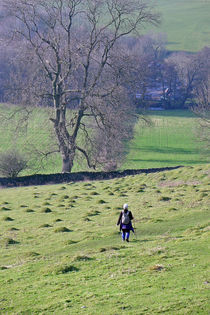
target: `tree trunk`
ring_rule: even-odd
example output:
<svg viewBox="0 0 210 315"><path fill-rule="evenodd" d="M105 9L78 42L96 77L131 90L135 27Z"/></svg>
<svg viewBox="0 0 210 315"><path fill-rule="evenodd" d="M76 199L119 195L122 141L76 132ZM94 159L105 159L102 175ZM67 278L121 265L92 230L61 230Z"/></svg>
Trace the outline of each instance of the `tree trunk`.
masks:
<svg viewBox="0 0 210 315"><path fill-rule="evenodd" d="M62 155L62 173L70 173L72 169L73 165L73 161L70 157L70 155Z"/></svg>

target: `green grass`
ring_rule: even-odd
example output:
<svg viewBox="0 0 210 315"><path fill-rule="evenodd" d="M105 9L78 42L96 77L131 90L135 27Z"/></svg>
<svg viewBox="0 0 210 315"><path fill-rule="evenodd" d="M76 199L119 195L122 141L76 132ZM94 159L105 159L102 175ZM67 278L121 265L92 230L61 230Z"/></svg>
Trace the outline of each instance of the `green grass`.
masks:
<svg viewBox="0 0 210 315"><path fill-rule="evenodd" d="M180 165L192 165L209 162L209 157L204 154L196 135L197 119L190 111L180 111L176 110L174 111L163 111L150 113L150 115L152 126L145 126L145 123L140 120L137 124L135 130L134 138L128 145L128 155L123 168L143 168L160 167Z"/></svg>
<svg viewBox="0 0 210 315"><path fill-rule="evenodd" d="M156 5L156 10L160 12L162 16L162 22L161 26L157 29L152 30L155 32L159 32L166 33L168 37L168 46L167 46L169 50L183 50L187 51L194 52L201 50L205 46L210 46L210 1L208 0L157 0L152 2Z"/></svg>
<svg viewBox="0 0 210 315"><path fill-rule="evenodd" d="M136 125L134 138L127 146L128 154L122 168L143 168L160 167L180 165L191 165L209 162L208 156L204 156L196 135L196 128L198 124L197 118L189 111L162 111L160 112L152 112L148 113L153 123L151 127L145 126L140 119ZM42 152L49 147L55 147L55 140L52 140L53 131L51 125L46 124L47 116L47 109L36 109L29 124L27 133L22 133L18 138L14 137L14 131L17 120L16 119L9 124L3 125L0 134L0 151L7 150L15 144L21 151L26 153L35 148ZM27 175L35 172L40 173L57 173L61 171L61 162L59 154L50 157L42 163L44 168L40 168L42 164L36 155L30 154L31 163L34 169L29 169L23 172L22 175ZM73 171L87 170L86 162L82 163L75 163ZM14 111L14 108L6 105L0 105L0 113Z"/></svg>
<svg viewBox="0 0 210 315"><path fill-rule="evenodd" d="M87 314L92 315L97 314L148 314L209 314L209 289L210 285L209 270L210 219L209 214L209 165L200 165L186 167L168 172L145 174L106 181L75 183L59 185L4 189L0 193L0 314ZM131 235L131 243L122 243L118 230L115 226L120 210L126 201L129 205L135 217L136 236ZM41 211L46 203L52 212L46 213ZM13 221L4 221L5 216L9 214ZM35 212L26 212L28 208Z"/></svg>

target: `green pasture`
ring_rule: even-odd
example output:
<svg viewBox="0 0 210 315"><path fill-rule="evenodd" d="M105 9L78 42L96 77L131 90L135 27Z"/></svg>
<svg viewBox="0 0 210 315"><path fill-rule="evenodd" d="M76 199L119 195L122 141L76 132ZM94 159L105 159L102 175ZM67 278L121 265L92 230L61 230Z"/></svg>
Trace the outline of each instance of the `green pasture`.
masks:
<svg viewBox="0 0 210 315"><path fill-rule="evenodd" d="M198 137L197 136L198 118L194 116L191 112L187 111L173 110L175 111L168 111L150 112L149 116L151 120L151 125L146 125L144 121L140 119L136 125L135 129L134 138L128 145L128 154L123 168L144 168L159 167L181 165L191 165L209 162L209 157L205 154Z"/></svg>
<svg viewBox="0 0 210 315"><path fill-rule="evenodd" d="M182 165L192 165L209 162L208 155L205 155L202 147L196 134L196 130L198 126L198 120L190 111L167 111L153 112L151 111L146 114L152 122L149 126L144 123L140 117L135 127L134 137L126 146L127 153L125 161L121 168L123 169L160 167ZM34 111L28 124L27 133L24 128L20 133L16 133L18 117L16 115L13 120L6 121L1 124L0 141L0 151L8 150L9 148L16 147L30 157L31 168L22 173L22 175L35 173L56 173L61 171L61 163L59 154L52 155L42 161L39 152L45 152L57 149L54 137L54 133L51 125L48 120L47 111L51 109L37 108ZM0 105L0 114L5 114L12 113L18 108L5 105ZM87 170L86 162L81 161L75 163L73 171Z"/></svg>
<svg viewBox="0 0 210 315"><path fill-rule="evenodd" d="M135 315L168 314L172 315L199 314L207 315L210 307L209 301L210 277L209 264L210 260L209 181L209 165L185 166L173 171L139 175L105 181L70 183L59 185L13 188L0 190L0 314L64 314L75 315L80 314L97 315L130 314ZM118 229L115 225L122 206L125 202L129 204L135 218L134 222L136 234L131 236L130 243L122 243Z"/></svg>
<svg viewBox="0 0 210 315"><path fill-rule="evenodd" d="M201 50L205 46L210 46L210 1L208 0L155 0L152 2L156 5L156 10L161 13L161 17L162 21L161 25L157 28L152 30L155 32L166 33L168 38L168 49L173 51L180 50L195 52Z"/></svg>

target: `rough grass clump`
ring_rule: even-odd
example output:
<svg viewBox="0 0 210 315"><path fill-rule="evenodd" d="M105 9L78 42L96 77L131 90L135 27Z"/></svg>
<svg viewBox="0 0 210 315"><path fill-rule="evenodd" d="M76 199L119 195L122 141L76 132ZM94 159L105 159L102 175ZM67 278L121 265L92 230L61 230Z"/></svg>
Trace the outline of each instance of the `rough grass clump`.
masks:
<svg viewBox="0 0 210 315"><path fill-rule="evenodd" d="M60 265L62 266L58 266L55 268L53 273L56 275L69 273L70 272L76 272L80 270L76 267L72 265Z"/></svg>
<svg viewBox="0 0 210 315"><path fill-rule="evenodd" d="M3 240L5 241L4 242L5 246L13 245L18 244L19 244L19 242L11 238L7 238Z"/></svg>
<svg viewBox="0 0 210 315"><path fill-rule="evenodd" d="M55 193L51 193L50 197L51 196L57 196L57 194Z"/></svg>
<svg viewBox="0 0 210 315"><path fill-rule="evenodd" d="M89 195L94 195L92 196L96 195L98 195L100 194L94 191L89 193L91 194Z"/></svg>
<svg viewBox="0 0 210 315"><path fill-rule="evenodd" d="M10 211L11 209L7 207L3 207L5 206L1 207L0 211L1 210L2 211Z"/></svg>
<svg viewBox="0 0 210 315"><path fill-rule="evenodd" d="M61 202L65 201L65 200L69 199L69 196L68 195L64 195L60 197L59 200Z"/></svg>
<svg viewBox="0 0 210 315"><path fill-rule="evenodd" d="M101 199L100 201L99 199L97 203L100 204L105 204L107 202Z"/></svg>
<svg viewBox="0 0 210 315"><path fill-rule="evenodd" d="M19 229L14 227L12 227L7 230L12 232L13 231L19 231Z"/></svg>
<svg viewBox="0 0 210 315"><path fill-rule="evenodd" d="M155 255L159 255L165 253L166 249L167 248L163 247L157 246L159 247L152 248L148 250L148 255L152 256Z"/></svg>
<svg viewBox="0 0 210 315"><path fill-rule="evenodd" d="M66 240L68 241L65 241L65 245L72 245L78 243L77 241L70 240Z"/></svg>
<svg viewBox="0 0 210 315"><path fill-rule="evenodd" d="M44 206L50 205L50 203L46 201L46 202L43 203L43 207Z"/></svg>
<svg viewBox="0 0 210 315"><path fill-rule="evenodd" d="M60 187L60 190L65 190L66 188L67 187L64 186Z"/></svg>
<svg viewBox="0 0 210 315"><path fill-rule="evenodd" d="M33 258L39 256L40 256L40 254L36 252L30 251L24 254L26 255L23 255L27 258Z"/></svg>
<svg viewBox="0 0 210 315"><path fill-rule="evenodd" d="M48 228L53 227L51 225L47 224L43 224L39 227L42 228Z"/></svg>
<svg viewBox="0 0 210 315"><path fill-rule="evenodd" d="M141 188L136 191L138 193L144 192L144 189Z"/></svg>
<svg viewBox="0 0 210 315"><path fill-rule="evenodd" d="M55 223L58 222L62 222L64 220L62 220L58 218L59 219L55 219L54 221Z"/></svg>
<svg viewBox="0 0 210 315"><path fill-rule="evenodd" d="M0 266L0 270L7 270L9 268L5 266Z"/></svg>
<svg viewBox="0 0 210 315"><path fill-rule="evenodd" d="M10 217L6 216L1 219L4 221L14 221L14 219Z"/></svg>
<svg viewBox="0 0 210 315"><path fill-rule="evenodd" d="M77 255L79 256L75 256L73 259L73 261L89 261L93 259L93 258L90 257L85 255Z"/></svg>
<svg viewBox="0 0 210 315"><path fill-rule="evenodd" d="M150 266L149 269L151 271L160 271L164 269L164 266L159 264L155 264L157 265Z"/></svg>
<svg viewBox="0 0 210 315"><path fill-rule="evenodd" d="M58 203L57 207L61 208L66 206L63 204L59 204Z"/></svg>
<svg viewBox="0 0 210 315"><path fill-rule="evenodd" d="M88 212L87 216L96 216L100 214L101 212L97 210L92 210L94 211Z"/></svg>
<svg viewBox="0 0 210 315"><path fill-rule="evenodd" d="M171 198L166 196L162 196L157 200L162 201L170 201L171 199Z"/></svg>
<svg viewBox="0 0 210 315"><path fill-rule="evenodd" d="M172 207L167 210L169 211L177 211L177 208L173 207Z"/></svg>
<svg viewBox="0 0 210 315"><path fill-rule="evenodd" d="M87 217L86 218L85 216L84 221L88 222L92 220Z"/></svg>
<svg viewBox="0 0 210 315"><path fill-rule="evenodd" d="M66 232L71 232L71 230L65 227L59 227L55 229L55 233Z"/></svg>
<svg viewBox="0 0 210 315"><path fill-rule="evenodd" d="M33 213L35 211L32 209L26 209L25 212L28 213Z"/></svg>
<svg viewBox="0 0 210 315"><path fill-rule="evenodd" d="M49 213L53 211L49 208L47 206L45 209L44 207L41 211L41 213Z"/></svg>

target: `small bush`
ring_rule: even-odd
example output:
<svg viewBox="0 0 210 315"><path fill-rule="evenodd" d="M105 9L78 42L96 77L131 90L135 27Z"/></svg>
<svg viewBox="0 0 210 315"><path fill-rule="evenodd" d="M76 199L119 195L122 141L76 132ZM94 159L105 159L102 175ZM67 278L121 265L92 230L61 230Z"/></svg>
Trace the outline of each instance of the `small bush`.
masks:
<svg viewBox="0 0 210 315"><path fill-rule="evenodd" d="M27 167L28 162L26 158L24 158L22 154L21 154L15 150L11 150L4 152L0 153L0 173L4 176L13 178L17 177L20 172L28 168Z"/></svg>

